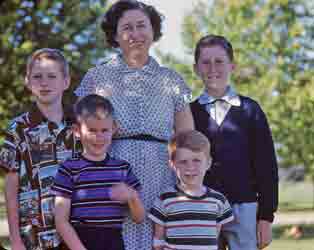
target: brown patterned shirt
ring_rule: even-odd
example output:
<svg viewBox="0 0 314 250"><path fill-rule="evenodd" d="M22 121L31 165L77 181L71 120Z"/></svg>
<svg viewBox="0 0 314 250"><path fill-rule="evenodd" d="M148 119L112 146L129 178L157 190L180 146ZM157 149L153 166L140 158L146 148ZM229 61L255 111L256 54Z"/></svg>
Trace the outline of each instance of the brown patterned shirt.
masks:
<svg viewBox="0 0 314 250"><path fill-rule="evenodd" d="M0 167L7 172L12 171L16 171L19 176L19 187L18 191L20 232L24 243L27 249L36 250L52 249L58 247L60 243L60 237L56 232L54 222L54 196L51 189L60 162L62 162L66 159L74 156L75 142L70 129L73 119L65 112L63 122L59 124L49 121L40 111L35 104L30 111L23 114L13 120L5 134L5 139L0 151Z"/></svg>

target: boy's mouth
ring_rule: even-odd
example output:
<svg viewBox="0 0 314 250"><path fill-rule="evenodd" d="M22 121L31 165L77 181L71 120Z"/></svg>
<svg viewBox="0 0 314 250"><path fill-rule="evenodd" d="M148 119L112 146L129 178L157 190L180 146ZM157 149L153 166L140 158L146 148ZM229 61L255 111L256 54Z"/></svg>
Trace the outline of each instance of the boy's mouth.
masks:
<svg viewBox="0 0 314 250"><path fill-rule="evenodd" d="M213 80L214 79L218 79L220 77L217 75L212 75L208 76L208 79Z"/></svg>
<svg viewBox="0 0 314 250"><path fill-rule="evenodd" d="M97 144L93 144L93 147L98 148L103 148L105 144L103 143L99 144L101 143L95 143Z"/></svg>
<svg viewBox="0 0 314 250"><path fill-rule="evenodd" d="M40 93L42 95L47 95L51 93L53 91L47 90L41 90Z"/></svg>
<svg viewBox="0 0 314 250"><path fill-rule="evenodd" d="M187 178L193 178L197 176L197 174L185 174L183 175Z"/></svg>

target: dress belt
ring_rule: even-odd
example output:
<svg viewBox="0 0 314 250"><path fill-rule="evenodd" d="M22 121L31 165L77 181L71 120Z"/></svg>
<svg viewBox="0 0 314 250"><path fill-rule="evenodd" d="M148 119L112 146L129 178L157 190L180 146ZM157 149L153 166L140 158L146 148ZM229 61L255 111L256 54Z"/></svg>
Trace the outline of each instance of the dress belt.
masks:
<svg viewBox="0 0 314 250"><path fill-rule="evenodd" d="M135 135L124 137L113 138L113 140L134 140L149 141L153 141L167 144L168 142L168 141L164 139L160 139L151 135L147 134L137 134L139 135Z"/></svg>

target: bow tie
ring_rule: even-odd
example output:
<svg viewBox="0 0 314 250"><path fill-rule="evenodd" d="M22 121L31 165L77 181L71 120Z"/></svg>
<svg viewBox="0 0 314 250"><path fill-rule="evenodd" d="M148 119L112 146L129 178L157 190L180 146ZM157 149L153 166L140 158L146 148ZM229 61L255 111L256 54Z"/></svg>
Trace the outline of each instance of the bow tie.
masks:
<svg viewBox="0 0 314 250"><path fill-rule="evenodd" d="M239 96L231 96L233 97L227 96L228 95L219 98L215 98L210 96L204 96L204 95L199 99L199 103L204 105L209 104L214 104L218 101L220 101L224 103L227 103L233 106L240 106L240 100Z"/></svg>
<svg viewBox="0 0 314 250"><path fill-rule="evenodd" d="M213 104L217 102L217 101L226 102L228 102L222 98L215 98L213 99L208 101L209 104Z"/></svg>

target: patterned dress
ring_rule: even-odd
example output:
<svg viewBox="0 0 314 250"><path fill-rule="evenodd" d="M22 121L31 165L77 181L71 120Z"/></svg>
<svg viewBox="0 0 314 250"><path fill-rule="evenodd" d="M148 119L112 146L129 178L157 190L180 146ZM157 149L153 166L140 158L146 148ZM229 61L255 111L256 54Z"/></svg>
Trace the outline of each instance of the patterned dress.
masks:
<svg viewBox="0 0 314 250"><path fill-rule="evenodd" d="M190 100L191 93L184 81L177 73L167 68L160 66L154 59L150 57L148 62L143 68L139 69L129 68L123 60L121 55L118 55L105 64L96 67L89 70L78 89L76 91L76 95L81 96L94 93L107 97L112 103L114 107L115 117L118 122L119 130L116 136L118 138L124 138L141 134L150 135L163 140L168 141L173 134L175 112L183 111ZM175 181L174 175L168 166L168 161L167 144L156 141L151 141L127 139L118 139L113 141L112 150L113 155L129 162L142 185L142 198L147 212L151 208L156 197L161 193L162 189L169 185L173 185ZM127 250L148 250L152 249L152 224L147 218L144 223L138 225L128 220L124 225L124 239Z"/></svg>

